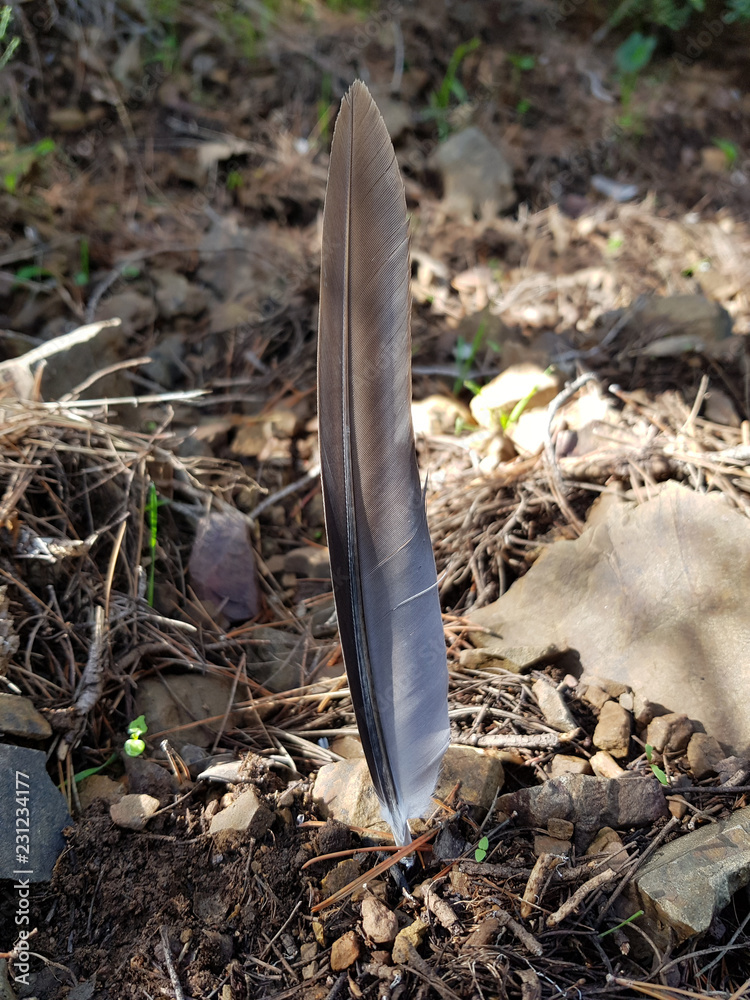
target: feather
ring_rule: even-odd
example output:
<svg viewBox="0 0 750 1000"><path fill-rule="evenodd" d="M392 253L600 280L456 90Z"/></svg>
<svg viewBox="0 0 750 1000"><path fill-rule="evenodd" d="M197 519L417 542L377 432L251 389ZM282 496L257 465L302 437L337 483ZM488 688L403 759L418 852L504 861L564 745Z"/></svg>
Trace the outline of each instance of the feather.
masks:
<svg viewBox="0 0 750 1000"><path fill-rule="evenodd" d="M340 638L356 718L374 787L397 844L410 843L408 820L428 809L449 735L447 700L448 674L435 567L415 451L411 412L411 356L408 228L403 184L386 127L365 85L356 81L343 99L333 138L324 213L318 351L318 400L321 471L325 517Z"/></svg>

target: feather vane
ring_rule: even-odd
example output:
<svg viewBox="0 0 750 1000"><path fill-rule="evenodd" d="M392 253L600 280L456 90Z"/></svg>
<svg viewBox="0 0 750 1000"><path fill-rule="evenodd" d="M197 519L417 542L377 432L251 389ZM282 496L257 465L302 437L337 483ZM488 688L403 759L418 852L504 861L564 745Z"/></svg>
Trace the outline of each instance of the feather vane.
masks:
<svg viewBox="0 0 750 1000"><path fill-rule="evenodd" d="M375 790L398 845L411 842L407 819L419 816L429 805L449 736L447 701L448 675L434 559L417 465L411 416L411 356L408 228L403 184L387 129L365 85L357 81L344 98L334 132L324 213L318 351L318 404L323 498L335 600L344 660L358 725Z"/></svg>

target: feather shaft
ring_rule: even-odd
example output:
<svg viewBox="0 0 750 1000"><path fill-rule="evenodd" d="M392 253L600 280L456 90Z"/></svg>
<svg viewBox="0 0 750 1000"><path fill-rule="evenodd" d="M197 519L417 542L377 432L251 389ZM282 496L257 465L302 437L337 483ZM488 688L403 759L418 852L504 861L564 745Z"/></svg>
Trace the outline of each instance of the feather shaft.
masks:
<svg viewBox="0 0 750 1000"><path fill-rule="evenodd" d="M323 496L335 601L344 659L360 735L374 785L384 815L400 845L411 841L407 819L419 816L429 805L449 735L446 658L434 560L415 452L411 413L411 358L408 226L403 185L387 129L366 87L357 81L344 98L334 132L324 214L318 352L318 404Z"/></svg>

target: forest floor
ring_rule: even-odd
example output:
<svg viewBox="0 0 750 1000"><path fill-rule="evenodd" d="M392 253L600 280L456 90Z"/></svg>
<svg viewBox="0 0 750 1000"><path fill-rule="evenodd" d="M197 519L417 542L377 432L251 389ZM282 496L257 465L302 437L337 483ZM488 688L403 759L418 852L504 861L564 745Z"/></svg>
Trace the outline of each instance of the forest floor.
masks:
<svg viewBox="0 0 750 1000"><path fill-rule="evenodd" d="M19 651L0 672L48 718L54 732L49 769L66 793L74 823L52 880L33 889L34 982L0 981L2 997L137 998L536 997L743 995L748 974L747 899L732 903L708 938L636 948L607 915L621 880L599 887L555 927L544 922L593 871L573 850L570 878L548 885L540 913L479 940L470 936L504 907L515 919L537 857L534 830L453 805L449 827L470 865L461 869L445 847L421 859L453 908L457 923L433 917L400 963L362 929L361 893L320 911L339 859L304 864L325 853L362 847L360 834L324 821L311 793L316 769L337 757L325 741L354 727L330 616L330 580L289 553L320 553L325 537L316 474L315 375L320 228L331 133L341 95L357 75L367 80L392 132L411 214L414 306L412 325L415 400L444 397L418 435L452 669L451 708L466 709L465 734L482 705L504 704L509 736L534 735L544 722L530 692L533 677L458 670L468 611L494 601L554 540L577 537L590 505L605 487L640 497L662 479L720 491L746 513L746 466L696 467L673 461L687 435L700 453L750 445L747 336L750 332L750 74L744 41L720 22L681 33L630 80L617 73L615 54L623 39L573 3L385 3L378 12L341 12L319 3L227 5L54 5L34 1L18 5L11 29L22 41L0 78L4 134L0 142L0 349L9 360L86 323L121 321L36 368L4 368L0 574ZM215 682L220 708L147 736L147 757L167 763L159 741L168 738L186 761L189 737L212 753L250 754L253 785L273 816L266 833L219 839L207 832L226 788L184 777L143 832L114 825L105 801L81 802L74 776L119 754L107 774L120 779L127 725L142 712L144 683L188 671ZM493 451L494 430L472 438L471 393L512 360L557 369L568 380L587 370L613 394L623 451L590 457L558 482L536 444ZM459 212L445 196L440 143L470 126L479 127L512 167L513 193L503 211L483 203ZM253 559L235 560L222 583L195 556L196 527L210 507L252 523ZM632 319L648 309L645 297L703 296L722 308L699 317L669 314L648 337ZM505 792L544 780L554 755L537 749L505 752ZM619 832L633 858L678 834L672 818ZM428 905L374 878L368 886L405 927ZM569 703L580 729L574 752L589 758L598 713L573 691ZM712 795L713 777L698 804L716 820L747 804L746 793ZM12 891L0 901L1 947L13 948ZM699 332L675 351L662 344L695 320ZM234 535L211 543L213 564L238 544ZM217 590L240 605L234 616L211 600ZM699 784L682 752L669 765ZM357 951L350 961L331 954L337 941ZM366 871L375 857L357 852L353 868ZM97 675L92 688L80 683L87 662ZM635 747L626 766L649 770ZM80 546L50 555L49 541ZM551 664L544 674L561 683L565 672ZM131 792L138 767L127 764Z"/></svg>

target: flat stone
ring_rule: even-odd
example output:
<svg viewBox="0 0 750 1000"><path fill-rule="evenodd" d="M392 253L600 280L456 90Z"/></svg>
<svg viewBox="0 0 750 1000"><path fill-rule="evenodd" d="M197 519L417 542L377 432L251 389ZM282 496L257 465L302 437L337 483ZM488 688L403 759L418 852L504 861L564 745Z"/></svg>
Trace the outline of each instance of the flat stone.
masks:
<svg viewBox="0 0 750 1000"><path fill-rule="evenodd" d="M79 785L78 792L81 810L85 811L94 801L102 800L109 804L116 802L124 796L125 790L122 783L111 779L103 775L97 774L82 780Z"/></svg>
<svg viewBox="0 0 750 1000"><path fill-rule="evenodd" d="M534 854L538 857L544 854L550 854L562 857L567 857L570 853L572 844L570 840L563 840L544 834L537 834L534 838L534 844L533 848Z"/></svg>
<svg viewBox="0 0 750 1000"><path fill-rule="evenodd" d="M611 701L611 696L602 688L595 684L588 684L585 688L582 694L582 699L593 707L600 710L606 702Z"/></svg>
<svg viewBox="0 0 750 1000"><path fill-rule="evenodd" d="M570 711L560 691L546 679L538 679L532 686L532 692L535 696L547 724L561 732L569 732L577 728L577 723Z"/></svg>
<svg viewBox="0 0 750 1000"><path fill-rule="evenodd" d="M694 733L690 738L687 748L687 758L692 772L697 781L718 772L716 765L726 756L715 738L703 733Z"/></svg>
<svg viewBox="0 0 750 1000"><path fill-rule="evenodd" d="M552 663L559 659L566 650L550 644L538 644L531 643L521 645L505 646L502 653L485 649L463 650L459 655L459 662L461 666L489 670L495 669L504 670L518 674L527 672L533 668L546 663Z"/></svg>
<svg viewBox="0 0 750 1000"><path fill-rule="evenodd" d="M614 758L622 758L627 757L629 751L631 727L631 716L618 702L608 701L602 707L598 723L593 734L593 743L601 750L607 750Z"/></svg>
<svg viewBox="0 0 750 1000"><path fill-rule="evenodd" d="M568 820L556 817L552 817L548 823L548 832L550 836L562 840L569 840L573 837L574 831L574 824Z"/></svg>
<svg viewBox="0 0 750 1000"><path fill-rule="evenodd" d="M318 772L313 789L313 799L324 817L336 819L349 826L384 832L389 829L382 819L380 806L371 781L366 761L362 756L323 765ZM460 798L468 805L486 813L492 804L497 790L504 783L504 771L501 759L490 751L464 746L449 746L444 757L435 793L436 799L444 798L460 783ZM409 817L416 821L420 817Z"/></svg>
<svg viewBox="0 0 750 1000"><path fill-rule="evenodd" d="M330 565L328 547L315 547L311 545L297 548L288 552L284 559L284 568L286 572L293 573L298 577L330 579Z"/></svg>
<svg viewBox="0 0 750 1000"><path fill-rule="evenodd" d="M160 807L159 800L149 795L143 794L130 794L124 796L110 806L110 816L114 824L123 828L139 831L144 829L149 820Z"/></svg>
<svg viewBox="0 0 750 1000"><path fill-rule="evenodd" d="M577 833L589 833L605 825L617 828L647 825L668 814L662 787L655 778L634 776L615 779L608 779L572 774L549 780L541 785L500 796L497 801L497 808L508 815L517 811L517 824L546 828L551 818L564 818L575 824Z"/></svg>
<svg viewBox="0 0 750 1000"><path fill-rule="evenodd" d="M252 787L244 787L232 803L213 816L209 830L212 835L224 831L233 831L243 833L253 837L262 837L270 827L274 818L273 814L261 801Z"/></svg>
<svg viewBox="0 0 750 1000"><path fill-rule="evenodd" d="M707 931L715 915L728 905L734 893L750 883L750 806L736 812L727 820L700 828L658 849L636 879L636 885L648 918L673 929L680 940Z"/></svg>
<svg viewBox="0 0 750 1000"><path fill-rule="evenodd" d="M158 799L166 800L178 790L178 783L172 771L151 760L140 757L131 757L123 752L122 757L128 779L128 791L133 794L146 794Z"/></svg>
<svg viewBox="0 0 750 1000"><path fill-rule="evenodd" d="M658 753L669 752L678 752L686 749L694 728L686 715L678 713L669 713L655 718L648 724L645 742L653 747Z"/></svg>
<svg viewBox="0 0 750 1000"><path fill-rule="evenodd" d="M37 750L0 743L0 879L28 879L33 883L49 881L55 864L65 845L62 829L73 824L63 797L48 775L46 768L46 753Z"/></svg>
<svg viewBox="0 0 750 1000"><path fill-rule="evenodd" d="M344 970L350 967L359 957L361 953L361 942L355 931L348 931L334 942L331 949L330 962L331 969L336 972Z"/></svg>
<svg viewBox="0 0 750 1000"><path fill-rule="evenodd" d="M394 942L392 956L395 964L408 964L414 949L418 948L424 939L429 929L428 925L418 918L399 932Z"/></svg>
<svg viewBox="0 0 750 1000"><path fill-rule="evenodd" d="M362 924L364 933L367 939L378 944L385 944L394 940L398 932L398 921L395 913L372 895L368 893L362 901Z"/></svg>
<svg viewBox="0 0 750 1000"><path fill-rule="evenodd" d="M325 899L332 896L360 876L361 869L358 863L352 858L348 858L338 863L322 880L322 888Z"/></svg>
<svg viewBox="0 0 750 1000"><path fill-rule="evenodd" d="M736 585L737 568L750 562L750 523L717 493L701 494L673 482L663 485L656 496L637 506L623 502L612 504L574 541L558 541L546 548L525 575L514 582L498 601L468 614L470 621L485 631L471 633L472 643L500 657L508 656L508 649L530 644L577 650L583 670L583 683L603 675L632 688L638 725L646 722L639 699L647 700L660 710L685 714L721 742L726 753L743 754L750 748L750 713L736 708L750 703L750 607L745 592Z"/></svg>
<svg viewBox="0 0 750 1000"><path fill-rule="evenodd" d="M627 773L614 759L608 751L599 751L590 759L591 768L596 776L609 779L622 777Z"/></svg>
<svg viewBox="0 0 750 1000"><path fill-rule="evenodd" d="M12 737L36 740L46 739L52 736L52 731L48 722L36 709L30 699L22 696L6 693L0 693L0 732Z"/></svg>
<svg viewBox="0 0 750 1000"><path fill-rule="evenodd" d="M549 773L551 778L556 778L566 774L592 774L592 768L588 760L584 758L563 754L556 754L549 767Z"/></svg>
<svg viewBox="0 0 750 1000"><path fill-rule="evenodd" d="M221 725L232 691L232 681L213 675L203 675L193 672L185 674L170 674L144 678L138 684L135 700L135 716L143 714L149 727L146 739L157 733L169 733L169 738L177 750L186 742L205 747L213 743ZM230 728L237 724L239 714L230 712L227 723Z"/></svg>
<svg viewBox="0 0 750 1000"><path fill-rule="evenodd" d="M586 850L586 855L591 856L603 853L610 845L614 844L620 849L623 845L619 834L610 827L602 827L596 835L594 839Z"/></svg>

